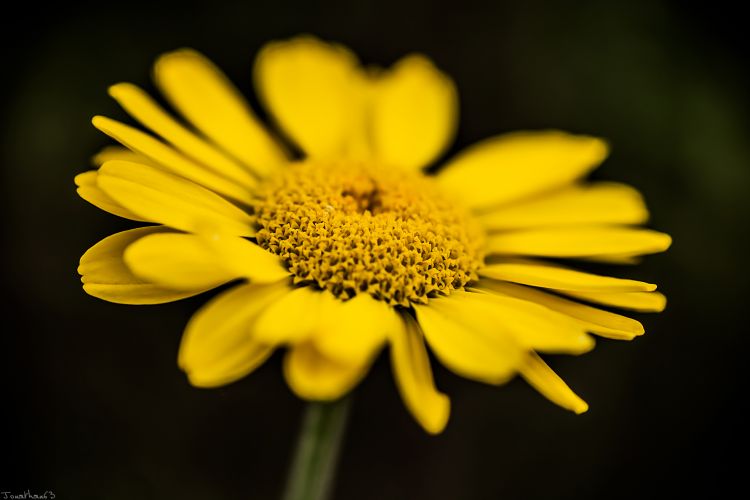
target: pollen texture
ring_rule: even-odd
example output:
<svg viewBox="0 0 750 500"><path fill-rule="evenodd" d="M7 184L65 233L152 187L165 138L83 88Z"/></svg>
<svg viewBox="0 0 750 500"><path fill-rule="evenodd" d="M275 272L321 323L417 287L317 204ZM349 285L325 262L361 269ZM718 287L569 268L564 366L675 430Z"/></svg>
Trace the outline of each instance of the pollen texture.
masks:
<svg viewBox="0 0 750 500"><path fill-rule="evenodd" d="M408 306L412 303L427 303L429 298L459 290L477 277L476 272L482 259L483 232L466 211L456 206L424 175L362 164L323 164L301 161L262 184L253 207L258 227L257 241L260 246L280 256L297 283L315 284L345 301L358 293L367 293L392 305Z"/></svg>

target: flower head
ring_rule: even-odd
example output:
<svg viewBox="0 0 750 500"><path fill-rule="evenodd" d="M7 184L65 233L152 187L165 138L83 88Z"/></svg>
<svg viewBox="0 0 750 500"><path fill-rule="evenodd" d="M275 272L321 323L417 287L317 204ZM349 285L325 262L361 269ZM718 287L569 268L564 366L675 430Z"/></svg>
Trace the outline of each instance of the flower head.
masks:
<svg viewBox="0 0 750 500"><path fill-rule="evenodd" d="M94 125L125 147L108 147L94 158L99 168L76 176L79 195L98 207L119 216L151 225L118 233L102 240L83 255L79 269L87 293L109 301L130 304L153 304L178 300L233 282L197 312L187 325L177 361L194 386L211 387L229 383L250 373L280 347L286 349L283 372L291 389L303 399L328 400L339 398L359 382L381 350L387 346L399 390L408 409L429 433L441 432L449 418L449 399L435 388L426 343L440 362L463 377L499 385L518 373L551 401L580 414L588 407L542 360L537 353L582 354L594 346L593 335L629 340L644 333L638 321L601 309L597 305L642 311L662 311L666 300L651 284L579 271L559 263L559 258L629 264L645 254L666 250L670 236L638 227L649 215L638 191L618 183L587 183L582 179L605 159L608 149L603 140L553 131L515 133L490 138L449 159L434 175L424 173L451 143L457 124L457 94L453 82L422 55L407 56L388 70L363 69L350 50L306 36L268 45L257 55L255 86L286 141L302 152L295 155L258 118L223 74L202 55L187 49L163 55L155 64L155 80L161 91L192 128L172 116L135 85L117 84L109 92L150 133L104 117L94 117Z"/></svg>

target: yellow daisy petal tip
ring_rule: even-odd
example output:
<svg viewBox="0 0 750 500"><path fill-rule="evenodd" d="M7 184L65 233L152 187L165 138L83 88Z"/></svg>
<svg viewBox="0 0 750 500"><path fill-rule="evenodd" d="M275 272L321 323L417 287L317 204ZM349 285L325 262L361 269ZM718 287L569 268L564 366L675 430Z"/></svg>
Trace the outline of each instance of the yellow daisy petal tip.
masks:
<svg viewBox="0 0 750 500"><path fill-rule="evenodd" d="M436 67L430 58L424 54L419 52L412 52L401 58L396 64L396 66L405 65L409 65L420 66L427 69L435 69Z"/></svg>
<svg viewBox="0 0 750 500"><path fill-rule="evenodd" d="M575 135L559 130L550 130L549 133L568 140L575 140L581 145L581 149L590 159L591 165L599 165L610 155L611 149L610 142L603 138L587 135Z"/></svg>
<svg viewBox="0 0 750 500"><path fill-rule="evenodd" d="M661 251L665 251L670 248L673 242L673 238L668 234L664 233L664 249Z"/></svg>
<svg viewBox="0 0 750 500"><path fill-rule="evenodd" d="M110 96L116 99L124 92L126 92L134 88L135 85L125 82L119 82L108 87L107 91Z"/></svg>
<svg viewBox="0 0 750 500"><path fill-rule="evenodd" d="M214 384L206 383L206 381L197 376L195 372L191 370L186 369L183 365L179 367L183 370L190 385L197 388L211 388L215 387L221 384Z"/></svg>
<svg viewBox="0 0 750 500"><path fill-rule="evenodd" d="M562 131L557 131L560 136L569 137L573 137L581 143L583 151L587 151L588 156L592 165L598 166L610 155L611 149L609 141L605 139L593 136L583 135L571 135Z"/></svg>
<svg viewBox="0 0 750 500"><path fill-rule="evenodd" d="M638 333L624 334L620 334L616 337L609 337L611 338L615 338L618 340L628 341L632 341L639 337L643 336L645 334L645 330L644 332ZM606 334L603 333L599 335L606 337L604 338L608 338ZM598 331L597 334L599 334Z"/></svg>
<svg viewBox="0 0 750 500"><path fill-rule="evenodd" d="M107 92L109 96L119 102L132 96L145 95L145 92L141 88L134 84L127 82L119 82L109 86Z"/></svg>
<svg viewBox="0 0 750 500"><path fill-rule="evenodd" d="M157 59L154 64L154 70L156 71L158 66L162 65L163 63L167 62L171 59L186 58L191 58L206 59L205 56L196 50L188 47L182 47L164 53L160 55Z"/></svg>
<svg viewBox="0 0 750 500"><path fill-rule="evenodd" d="M659 299L658 299L660 302L654 308L653 312L663 312L666 308L668 304L668 300L666 296L664 294L658 293Z"/></svg>
<svg viewBox="0 0 750 500"><path fill-rule="evenodd" d="M549 129L545 130L531 130L507 133L508 136L523 139L535 140L536 138L546 136L547 140L565 141L578 146L578 155L585 156L592 165L598 164L604 161L609 155L611 151L610 142L606 139L594 136L582 134L575 134L557 129Z"/></svg>
<svg viewBox="0 0 750 500"><path fill-rule="evenodd" d="M339 399L345 396L349 391L344 392L339 387L332 385L327 381L321 384L317 382L307 380L303 380L301 376L293 372L294 369L288 367L289 363L285 362L283 366L283 373L289 388L294 395L303 400L311 402L331 402Z"/></svg>
<svg viewBox="0 0 750 500"><path fill-rule="evenodd" d="M586 334L580 336L580 350L577 352L573 352L570 354L583 354L589 352L594 349L596 345L596 341L594 337L590 335Z"/></svg>
<svg viewBox="0 0 750 500"><path fill-rule="evenodd" d="M589 406L585 401L581 400L580 403L572 408L571 409L576 415L580 415L587 412L589 410Z"/></svg>
<svg viewBox="0 0 750 500"><path fill-rule="evenodd" d="M345 55L354 61L358 61L356 54L348 48L342 44L328 41L314 34L308 33L303 33L292 38L286 39L274 40L264 45L259 52L256 58L256 64L262 54L266 54L279 49L286 50L305 50L317 52L331 52Z"/></svg>
<svg viewBox="0 0 750 500"><path fill-rule="evenodd" d="M596 164L602 163L611 153L611 147L610 142L606 139L594 136L584 135L572 135L584 144L587 144L592 162ZM571 134L562 131L558 131L559 135L571 136Z"/></svg>
<svg viewBox="0 0 750 500"><path fill-rule="evenodd" d="M451 92L456 91L453 81L448 75L441 71L434 61L424 54L416 52L407 55L400 59L396 63L391 69L392 73L401 70L410 70L414 76L418 76L422 78L433 78L437 77L442 83L451 85L447 90Z"/></svg>
<svg viewBox="0 0 750 500"><path fill-rule="evenodd" d="M113 120L105 116L101 115L95 115L91 120L92 125L99 130L106 133L105 129L106 129L108 124Z"/></svg>
<svg viewBox="0 0 750 500"><path fill-rule="evenodd" d="M288 39L279 39L271 41L266 44L261 48L261 52L279 47L293 47L297 46L326 47L330 45L319 37L311 33L303 33Z"/></svg>
<svg viewBox="0 0 750 500"><path fill-rule="evenodd" d="M432 435L437 435L442 433L447 425L450 415L451 406L450 399L446 396L440 393L440 397L435 408L428 416L424 417L419 421L425 431Z"/></svg>
<svg viewBox="0 0 750 500"><path fill-rule="evenodd" d="M78 173L74 178L74 184L79 187L89 185L95 184L96 172L88 171L89 172Z"/></svg>
<svg viewBox="0 0 750 500"><path fill-rule="evenodd" d="M667 251L671 246L673 242L673 238L669 234L661 232L648 230L651 234L652 242L652 247L648 253L659 253Z"/></svg>
<svg viewBox="0 0 750 500"><path fill-rule="evenodd" d="M207 375L198 370L189 370L191 371L184 370L189 384L193 387L201 389L210 389L224 386L236 381L236 378L217 378L209 374Z"/></svg>
<svg viewBox="0 0 750 500"><path fill-rule="evenodd" d="M642 323L638 322L636 322L636 329L633 330L633 333L637 336L641 336L645 334L645 328L644 328Z"/></svg>
<svg viewBox="0 0 750 500"><path fill-rule="evenodd" d="M162 71L164 67L172 63L189 60L207 61L209 64L214 65L208 59L199 52L191 48L183 47L161 54L156 60L153 65L152 70L153 79L158 82L159 77L158 76Z"/></svg>
<svg viewBox="0 0 750 500"><path fill-rule="evenodd" d="M314 401L333 401L341 398L350 392L368 372L372 361L371 359L351 362L342 362L331 358L318 351L312 343L303 341L295 344L288 349L284 358L282 368L285 379L292 392L302 399Z"/></svg>
<svg viewBox="0 0 750 500"><path fill-rule="evenodd" d="M595 143L594 149L599 151L599 155L602 161L608 157L611 151L611 145L609 141L603 138L591 137L591 138Z"/></svg>

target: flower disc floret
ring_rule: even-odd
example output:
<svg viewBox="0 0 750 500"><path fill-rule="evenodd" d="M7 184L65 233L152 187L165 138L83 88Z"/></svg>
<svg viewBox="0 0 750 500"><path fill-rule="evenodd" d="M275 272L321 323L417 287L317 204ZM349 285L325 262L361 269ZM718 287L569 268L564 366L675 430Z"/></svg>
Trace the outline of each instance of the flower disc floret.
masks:
<svg viewBox="0 0 750 500"><path fill-rule="evenodd" d="M367 293L392 305L408 306L414 303L426 304L429 298L459 290L476 278L482 259L482 232L467 212L458 207L426 176L362 163L334 163L300 162L266 182L261 188L254 207L258 228L256 237L259 245L281 257L297 283L315 284L345 301L359 293Z"/></svg>

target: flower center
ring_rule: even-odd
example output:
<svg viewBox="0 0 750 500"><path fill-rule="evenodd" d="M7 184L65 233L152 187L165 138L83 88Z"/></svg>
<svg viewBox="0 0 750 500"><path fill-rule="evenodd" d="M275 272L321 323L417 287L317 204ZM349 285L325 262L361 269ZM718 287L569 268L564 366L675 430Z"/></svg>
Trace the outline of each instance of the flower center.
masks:
<svg viewBox="0 0 750 500"><path fill-rule="evenodd" d="M254 208L258 228L257 241L260 246L280 256L294 277L295 283L315 284L345 301L358 293L367 293L392 305L408 306L412 303L426 303L429 298L463 288L469 281L477 279L476 272L482 260L483 232L468 213L449 201L429 177L361 163L321 163L306 161L293 164L261 186Z"/></svg>

